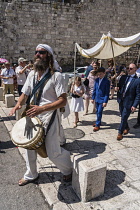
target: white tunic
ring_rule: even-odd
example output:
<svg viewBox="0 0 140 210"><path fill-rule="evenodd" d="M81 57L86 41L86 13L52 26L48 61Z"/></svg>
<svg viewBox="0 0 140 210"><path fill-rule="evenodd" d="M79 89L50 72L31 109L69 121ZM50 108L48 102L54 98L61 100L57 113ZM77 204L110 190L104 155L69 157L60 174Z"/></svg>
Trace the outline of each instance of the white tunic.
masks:
<svg viewBox="0 0 140 210"><path fill-rule="evenodd" d="M62 83L62 78L61 73L57 72L56 71L48 81L44 87L43 90L40 101L39 106L42 106L46 104L52 103L56 101L58 97L64 93L65 93ZM29 95L30 95L33 89L34 83L34 74L35 76L35 84L37 81L37 72L35 75L34 71L31 71L28 76L26 81L22 89L22 92L28 96ZM47 127L53 112L53 110L51 111L46 111L38 115L38 116L43 123L44 128L46 129ZM41 80L44 76L47 73L45 72L40 79ZM59 111L58 109L58 113L59 115ZM31 102L33 99L32 97Z"/></svg>
<svg viewBox="0 0 140 210"><path fill-rule="evenodd" d="M46 136L45 143L48 156L53 163L58 167L63 174L67 175L71 173L71 166L70 153L60 146L60 143L64 137L63 134L63 129L61 125L61 118L59 109L58 109L53 123L49 131ZM64 93L65 93L62 83L62 78L61 73L57 72L56 71L48 81L44 87L39 106L41 106L54 102L59 99L57 98ZM24 176L25 179L33 179L37 177L36 163L36 151L34 150L27 150L27 158L26 162L27 170ZM31 71L28 76L26 81L22 89L22 92L27 95L31 94L33 87L34 75L34 71ZM43 123L44 128L46 129L48 125L53 112L54 111L46 111L38 115L38 116ZM37 74L36 72L35 76L36 82L37 80ZM42 76L41 78L47 73L45 72Z"/></svg>

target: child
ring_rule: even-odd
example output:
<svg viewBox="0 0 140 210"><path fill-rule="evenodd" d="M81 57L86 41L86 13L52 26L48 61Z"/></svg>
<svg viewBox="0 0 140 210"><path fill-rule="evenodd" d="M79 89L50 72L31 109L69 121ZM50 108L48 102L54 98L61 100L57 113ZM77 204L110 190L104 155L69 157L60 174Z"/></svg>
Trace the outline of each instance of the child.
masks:
<svg viewBox="0 0 140 210"><path fill-rule="evenodd" d="M83 111L84 111L84 107L82 95L84 94L84 87L83 87L81 82L81 78L77 76L74 81L74 85L73 83L71 88L72 98L70 106L70 110L74 112L75 114L75 118L74 127L77 127L77 124L79 120L78 112Z"/></svg>
<svg viewBox="0 0 140 210"><path fill-rule="evenodd" d="M92 126L95 126L93 130L95 132L99 130L100 129L102 114L104 107L106 107L109 97L110 87L110 82L105 76L105 69L102 67L101 66L98 70L98 74L97 72L98 77L95 81L94 89L93 92L92 97L92 101L91 101L93 104L95 100L96 106L96 111L97 117L96 124Z"/></svg>

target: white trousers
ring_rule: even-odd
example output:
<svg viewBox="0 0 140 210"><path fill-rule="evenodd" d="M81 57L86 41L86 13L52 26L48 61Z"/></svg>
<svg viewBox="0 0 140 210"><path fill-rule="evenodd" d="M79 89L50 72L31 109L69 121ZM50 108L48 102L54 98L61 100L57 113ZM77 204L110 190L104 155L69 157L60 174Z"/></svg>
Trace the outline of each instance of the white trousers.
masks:
<svg viewBox="0 0 140 210"><path fill-rule="evenodd" d="M60 142L62 141L62 137L61 135L62 133L60 129L63 127L58 123L60 123L57 115L57 113L54 121L47 135L45 140L46 150L49 158L56 166L60 171L62 174L67 175L71 174L72 172L72 163L70 157L70 152L61 147L60 146ZM32 180L36 178L37 178L38 174L36 165L37 153L35 150L26 150L26 164L27 170L25 174L24 175L24 179L27 180L29 179Z"/></svg>

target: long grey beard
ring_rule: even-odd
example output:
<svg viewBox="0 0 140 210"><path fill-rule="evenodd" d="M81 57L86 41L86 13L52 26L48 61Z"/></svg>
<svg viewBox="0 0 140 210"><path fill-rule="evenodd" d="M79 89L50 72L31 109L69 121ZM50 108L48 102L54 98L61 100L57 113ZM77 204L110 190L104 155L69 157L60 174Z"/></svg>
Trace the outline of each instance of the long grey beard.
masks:
<svg viewBox="0 0 140 210"><path fill-rule="evenodd" d="M44 73L48 67L48 63L47 65L46 59L45 61L39 60L37 61L35 61L34 66L35 73L36 72L43 72Z"/></svg>

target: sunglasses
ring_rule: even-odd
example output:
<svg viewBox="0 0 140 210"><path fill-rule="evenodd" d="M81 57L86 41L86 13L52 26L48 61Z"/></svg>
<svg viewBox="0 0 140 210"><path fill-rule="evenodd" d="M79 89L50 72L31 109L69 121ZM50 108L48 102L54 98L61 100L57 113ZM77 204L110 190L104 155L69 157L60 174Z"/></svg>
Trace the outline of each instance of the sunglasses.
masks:
<svg viewBox="0 0 140 210"><path fill-rule="evenodd" d="M133 68L129 68L129 70L133 70Z"/></svg>
<svg viewBox="0 0 140 210"><path fill-rule="evenodd" d="M42 54L46 54L47 51L35 51L35 56L37 53Z"/></svg>

